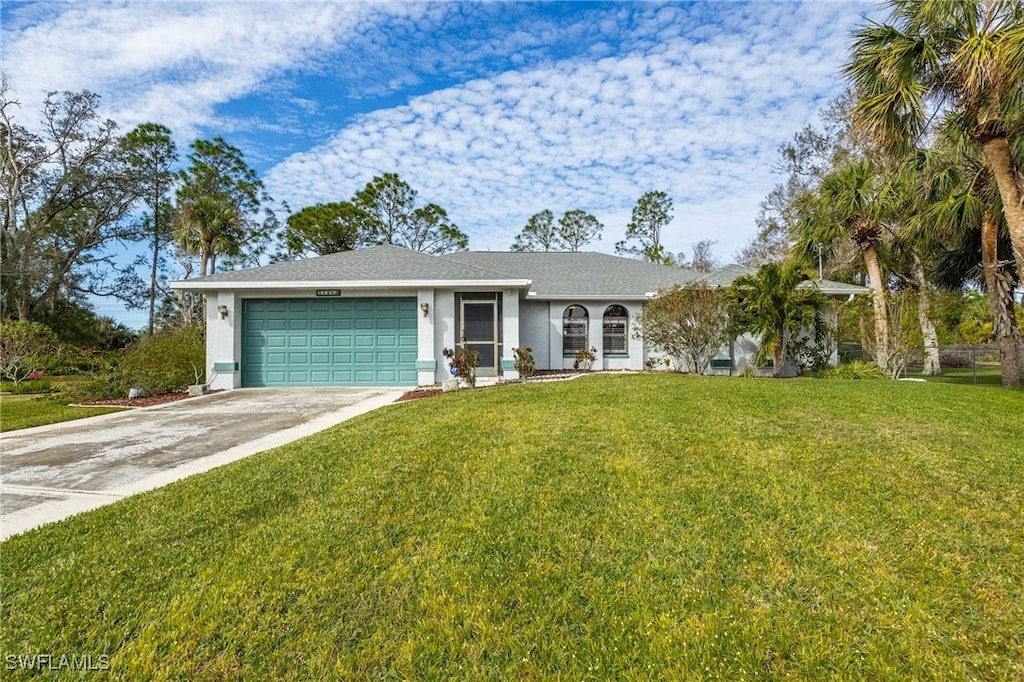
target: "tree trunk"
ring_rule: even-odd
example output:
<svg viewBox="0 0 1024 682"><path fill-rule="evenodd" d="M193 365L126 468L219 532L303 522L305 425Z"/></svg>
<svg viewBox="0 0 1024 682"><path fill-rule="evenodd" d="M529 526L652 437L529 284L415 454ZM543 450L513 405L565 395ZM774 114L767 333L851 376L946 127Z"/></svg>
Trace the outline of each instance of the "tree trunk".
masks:
<svg viewBox="0 0 1024 682"><path fill-rule="evenodd" d="M787 334L784 328L780 333L780 339L775 351L773 359L773 378L783 378L783 366L785 361L787 346Z"/></svg>
<svg viewBox="0 0 1024 682"><path fill-rule="evenodd" d="M993 314L993 335L1000 348L1002 383L1004 387L1016 388L1020 386L1022 357L1020 344L1021 336L1014 308L1013 284L1009 274L1000 268L997 252L998 234L998 225L996 217L986 210L982 220L982 266L984 278Z"/></svg>
<svg viewBox="0 0 1024 682"><path fill-rule="evenodd" d="M159 224L156 212L154 216L153 259L151 274L151 283L149 297L149 335L153 336L155 327L155 307L159 254Z"/></svg>
<svg viewBox="0 0 1024 682"><path fill-rule="evenodd" d="M941 375L941 369L938 340L934 323L930 320L930 308L928 296L930 291L923 265L916 251L912 251L914 274L918 290L918 317L924 344L923 376L936 376Z"/></svg>
<svg viewBox="0 0 1024 682"><path fill-rule="evenodd" d="M875 331L875 346L874 353L876 361L888 374L890 370L891 360L891 354L888 325L888 313L886 299L886 286L882 279L877 252L873 244L868 244L863 250L863 256L868 274L870 287L872 291L872 301L874 313Z"/></svg>
<svg viewBox="0 0 1024 682"><path fill-rule="evenodd" d="M995 177L1003 205L1003 210L1008 227L1019 281L1024 282L1024 194L1016 179L1016 168L1006 135L1002 134L983 140L983 146L989 166Z"/></svg>

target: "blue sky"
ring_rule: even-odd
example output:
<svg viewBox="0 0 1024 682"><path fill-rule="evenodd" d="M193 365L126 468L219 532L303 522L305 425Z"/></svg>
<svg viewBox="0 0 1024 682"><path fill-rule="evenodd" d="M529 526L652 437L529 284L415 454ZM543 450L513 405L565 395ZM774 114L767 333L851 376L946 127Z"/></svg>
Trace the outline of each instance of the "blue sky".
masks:
<svg viewBox="0 0 1024 682"><path fill-rule="evenodd" d="M675 219L662 235L670 252L687 251L700 239L717 239L716 256L727 263L752 235L759 203L778 179L772 173L777 147L817 117L819 109L844 90L839 74L854 27L881 13L875 2L437 3L119 1L3 2L0 6L4 70L12 79L26 119L35 116L45 91L89 89L101 94L105 112L127 129L146 120L170 126L182 151L196 138L220 135L242 150L275 199L297 209L313 203L347 199L376 174L393 171L418 190L421 200L439 203L469 238L472 249L506 250L531 214L541 211L589 210L606 226L594 249L611 253L622 235L637 197L651 189L667 191L675 203ZM97 310L140 327L142 317L105 302Z"/></svg>

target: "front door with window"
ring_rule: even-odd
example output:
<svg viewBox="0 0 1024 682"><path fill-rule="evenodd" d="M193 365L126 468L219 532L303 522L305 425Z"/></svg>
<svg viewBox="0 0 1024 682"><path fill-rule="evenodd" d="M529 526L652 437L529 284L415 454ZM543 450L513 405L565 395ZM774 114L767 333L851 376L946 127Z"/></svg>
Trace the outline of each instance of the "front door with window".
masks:
<svg viewBox="0 0 1024 682"><path fill-rule="evenodd" d="M480 301L470 300L464 297L461 303L461 330L460 339L464 348L475 350L481 355L476 376L490 377L497 376L498 346L497 304L495 300Z"/></svg>

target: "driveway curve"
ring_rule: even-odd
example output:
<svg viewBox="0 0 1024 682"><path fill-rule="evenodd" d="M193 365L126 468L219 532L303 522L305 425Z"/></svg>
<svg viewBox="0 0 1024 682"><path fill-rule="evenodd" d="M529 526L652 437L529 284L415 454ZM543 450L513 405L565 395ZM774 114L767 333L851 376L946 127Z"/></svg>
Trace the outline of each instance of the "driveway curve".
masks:
<svg viewBox="0 0 1024 682"><path fill-rule="evenodd" d="M52 522L244 457L310 435L353 417L393 402L404 391L391 389L312 388L308 389L242 389L64 423L10 432L1 435L2 479L0 486L0 539Z"/></svg>

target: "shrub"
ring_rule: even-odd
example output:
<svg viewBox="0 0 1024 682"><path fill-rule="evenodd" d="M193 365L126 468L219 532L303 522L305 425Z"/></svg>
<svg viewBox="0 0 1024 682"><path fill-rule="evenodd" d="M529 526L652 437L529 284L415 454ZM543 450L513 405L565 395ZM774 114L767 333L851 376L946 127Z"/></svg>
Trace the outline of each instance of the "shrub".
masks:
<svg viewBox="0 0 1024 682"><path fill-rule="evenodd" d="M667 290L660 290L655 298L649 301L637 318L633 330L633 338L641 338L650 346L659 348L674 360L677 366L691 373L702 374L723 344L728 340L728 299L722 292L704 283L697 283L686 287L677 286ZM651 370L656 363L652 357Z"/></svg>
<svg viewBox="0 0 1024 682"><path fill-rule="evenodd" d="M204 379L205 353L204 340L198 327L187 327L182 329L164 331L143 338L126 352L117 370L126 379L129 386L140 387L148 394L153 395L184 390L191 384L200 383Z"/></svg>
<svg viewBox="0 0 1024 682"><path fill-rule="evenodd" d="M37 377L31 376L27 379L18 383L8 382L0 382L0 391L16 394L27 394L50 393L57 390L53 385L53 378L41 376Z"/></svg>
<svg viewBox="0 0 1024 682"><path fill-rule="evenodd" d="M8 320L0 324L0 379L18 384L53 364L54 358L59 352L57 337L49 328L41 324L24 320Z"/></svg>
<svg viewBox="0 0 1024 682"><path fill-rule="evenodd" d="M589 371L592 367L593 363L596 359L596 348L584 349L577 352L574 360L573 369L578 370Z"/></svg>
<svg viewBox="0 0 1024 682"><path fill-rule="evenodd" d="M61 387L64 398L71 402L81 402L97 400L122 399L127 397L130 383L127 377L117 368L109 368L102 371L78 375L65 380Z"/></svg>
<svg viewBox="0 0 1024 682"><path fill-rule="evenodd" d="M968 368L972 367L972 358L968 354L945 353L940 354L940 366L946 368Z"/></svg>
<svg viewBox="0 0 1024 682"><path fill-rule="evenodd" d="M447 348L442 348L442 355L449 360L449 366L456 368L456 377L463 380L469 388L475 388L476 384L476 377L475 372L479 365L480 355L476 350L463 347L457 351Z"/></svg>
<svg viewBox="0 0 1024 682"><path fill-rule="evenodd" d="M887 379L891 377L873 362L855 361L851 361L816 373L815 376L828 379Z"/></svg>
<svg viewBox="0 0 1024 682"><path fill-rule="evenodd" d="M515 360L515 368L521 379L524 382L535 373L536 367L531 347L525 347L521 348L514 348L513 352Z"/></svg>

